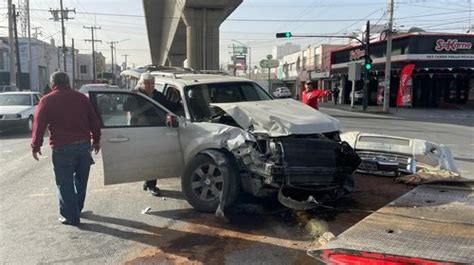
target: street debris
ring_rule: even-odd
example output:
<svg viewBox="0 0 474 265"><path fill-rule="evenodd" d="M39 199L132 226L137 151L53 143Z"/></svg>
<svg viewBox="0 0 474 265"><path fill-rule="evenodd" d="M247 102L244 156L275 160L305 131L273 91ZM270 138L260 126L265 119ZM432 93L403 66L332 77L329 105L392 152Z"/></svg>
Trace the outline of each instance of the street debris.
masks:
<svg viewBox="0 0 474 265"><path fill-rule="evenodd" d="M444 170L423 168L419 170L416 174L412 174L399 177L394 180L397 182L402 183L410 185L418 185L432 183L442 181L462 181L467 179L462 178L459 173Z"/></svg>
<svg viewBox="0 0 474 265"><path fill-rule="evenodd" d="M141 211L141 214L147 214L151 209L151 207L148 207L144 209Z"/></svg>

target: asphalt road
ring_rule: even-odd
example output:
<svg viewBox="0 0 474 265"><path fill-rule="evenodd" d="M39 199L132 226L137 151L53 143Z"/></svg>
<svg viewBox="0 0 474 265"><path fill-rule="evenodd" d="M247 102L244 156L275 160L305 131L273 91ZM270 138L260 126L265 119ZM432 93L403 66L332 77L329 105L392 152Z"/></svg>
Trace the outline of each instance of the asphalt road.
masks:
<svg viewBox="0 0 474 265"><path fill-rule="evenodd" d="M95 156L96 163L92 168L85 207L80 226L75 227L58 224L58 213L51 159L50 147L43 148L43 155L38 163L32 159L29 146L29 134L0 134L0 217L0 264L120 264L124 263L135 264L151 263L160 264L193 263L218 264L291 264L310 264L312 260L304 252L314 243L311 236L302 228L286 220L284 208L274 205L262 206L258 202L244 203L228 216L232 223L227 224L217 219L212 215L198 213L191 208L181 195L178 179L165 179L158 182L163 192L164 198L156 198L143 191L140 183L107 186L103 185L101 157ZM151 207L147 214L141 214L146 207Z"/></svg>
<svg viewBox="0 0 474 265"><path fill-rule="evenodd" d="M449 147L455 158L456 163L462 176L467 178L474 179L474 111L470 110L448 110L426 109L401 110L388 115L354 112L347 111L338 106L337 108L330 104L323 104L321 110L340 120L342 125L342 132L357 131L422 139L445 145Z"/></svg>
<svg viewBox="0 0 474 265"><path fill-rule="evenodd" d="M164 198L153 197L141 190L141 183L103 186L102 168L100 155L95 157L97 163L92 168L85 208L80 227L72 227L59 224L50 148L43 148L43 156L38 163L31 158L28 133L0 134L0 263L17 264L124 264L182 264L187 263L224 264L311 264L315 262L307 257L305 250L318 245L307 232L289 212L268 200L245 200L229 213L230 223L223 223L212 215L195 212L182 197L178 179L159 180L159 185L163 192ZM472 119L457 119L454 125L451 119L439 116L428 118L388 116L355 113L322 108L326 112L332 114L342 121L344 131L355 130L421 138L447 144L453 152L464 176L470 175L474 168L473 149L473 134ZM372 187L361 185L354 196L367 203L364 207L376 209L394 198L380 193L376 200L367 193L373 191L385 191L376 182ZM336 235L366 215L350 213L330 217ZM152 207L145 215L141 212L148 207ZM404 188L399 188L400 193L406 192Z"/></svg>

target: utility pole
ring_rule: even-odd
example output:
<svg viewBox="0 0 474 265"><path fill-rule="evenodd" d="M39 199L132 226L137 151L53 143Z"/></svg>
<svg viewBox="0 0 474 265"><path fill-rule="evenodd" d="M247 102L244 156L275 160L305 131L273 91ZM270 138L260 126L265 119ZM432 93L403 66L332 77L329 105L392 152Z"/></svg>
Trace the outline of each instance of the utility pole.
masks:
<svg viewBox="0 0 474 265"><path fill-rule="evenodd" d="M389 112L390 94L391 71L391 63L392 43L392 39L394 8L394 2L393 0L389 0L389 18L387 34L387 46L386 54L385 77L385 83L383 107L383 112Z"/></svg>
<svg viewBox="0 0 474 265"><path fill-rule="evenodd" d="M96 82L96 67L95 50L95 42L99 42L102 43L102 41L100 40L95 40L94 37L94 30L99 30L102 28L94 26L86 27L88 26L83 26L83 28L92 30L91 31L91 39L87 39L84 41L89 42L93 43L92 44L92 57L93 77L93 81Z"/></svg>
<svg viewBox="0 0 474 265"><path fill-rule="evenodd" d="M72 86L74 89L75 85L75 50L74 39L73 37L71 41L72 49L72 54L71 52L72 56Z"/></svg>
<svg viewBox="0 0 474 265"><path fill-rule="evenodd" d="M42 35L42 33L37 31L39 30L37 29L41 29L41 27L32 27L32 29L36 32L33 34L33 38L37 39L39 35Z"/></svg>
<svg viewBox="0 0 474 265"><path fill-rule="evenodd" d="M18 15L16 11L16 7L13 3L12 7L13 17L14 35L15 41L16 61L16 81L17 87L21 90L23 89L20 78L21 78L21 67L20 54L18 37L17 22L17 17Z"/></svg>
<svg viewBox="0 0 474 265"><path fill-rule="evenodd" d="M468 0L468 29L467 33L471 33L472 29L471 18L471 0Z"/></svg>
<svg viewBox="0 0 474 265"><path fill-rule="evenodd" d="M119 42L115 41L110 41L112 42L108 42L106 43L110 44L111 52L111 72L113 76L115 71L114 62L114 45Z"/></svg>
<svg viewBox="0 0 474 265"><path fill-rule="evenodd" d="M8 7L9 29L9 44L10 56L9 60L10 72L10 85L13 86L17 86L16 79L16 70L15 66L16 62L14 53L15 49L14 34L13 26L14 22L14 18L15 14L13 9L12 0L8 0Z"/></svg>
<svg viewBox="0 0 474 265"><path fill-rule="evenodd" d="M131 55L125 54L121 55L124 57L124 70L128 69L127 68L127 57Z"/></svg>
<svg viewBox="0 0 474 265"><path fill-rule="evenodd" d="M63 71L67 73L67 50L65 40L65 31L64 20L74 19L73 18L69 18L69 12L73 12L74 14L76 13L75 9L67 9L69 8L64 9L63 6L63 0L60 0L60 9L56 9L54 10L50 9L51 14L52 12L53 18L51 18L55 21L61 21L62 39L62 43L63 63Z"/></svg>
<svg viewBox="0 0 474 265"><path fill-rule="evenodd" d="M28 47L28 62L29 80L29 84L30 90L33 90L33 86L32 69L32 60L31 41L31 33L30 14L30 9L29 0L26 0L26 6L27 26Z"/></svg>

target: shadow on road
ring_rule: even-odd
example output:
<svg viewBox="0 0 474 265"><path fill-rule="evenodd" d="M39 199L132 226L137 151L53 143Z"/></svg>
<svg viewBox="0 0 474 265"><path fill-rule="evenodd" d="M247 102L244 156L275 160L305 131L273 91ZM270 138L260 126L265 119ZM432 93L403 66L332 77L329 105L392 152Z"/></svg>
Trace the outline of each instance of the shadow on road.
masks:
<svg viewBox="0 0 474 265"><path fill-rule="evenodd" d="M462 162L474 163L474 159L472 158L456 157L455 156L455 160L464 161Z"/></svg>
<svg viewBox="0 0 474 265"><path fill-rule="evenodd" d="M177 264L183 264L193 262L200 262L206 264L225 264L226 256L240 250L249 249L261 249L269 252L266 255L273 253L280 253L283 255L301 256L301 264L310 264L315 261L307 257L304 251L296 248L291 244L286 245L279 243L275 244L259 241L260 238L250 235L227 230L216 229L216 227L209 227L186 225L175 229L167 227L163 228L149 225L145 223L119 218L103 216L87 212L83 218L89 220L102 223L84 223L79 226L81 230L104 234L110 236L117 237L126 240L130 240L151 246L152 248L145 249L140 256L126 263L127 264L142 264L147 263L160 264L166 261ZM108 225L122 226L124 229L112 228ZM144 232L130 231L130 229L140 230ZM192 215L189 210L185 214ZM218 222L215 218L214 221Z"/></svg>
<svg viewBox="0 0 474 265"><path fill-rule="evenodd" d="M0 132L0 140L5 139L5 140L10 139L24 139L31 138L31 132L17 131L11 131L7 132Z"/></svg>
<svg viewBox="0 0 474 265"><path fill-rule="evenodd" d="M171 198L181 200L185 200L184 196L181 191L172 190L168 190L160 189L161 191L161 197L167 198Z"/></svg>

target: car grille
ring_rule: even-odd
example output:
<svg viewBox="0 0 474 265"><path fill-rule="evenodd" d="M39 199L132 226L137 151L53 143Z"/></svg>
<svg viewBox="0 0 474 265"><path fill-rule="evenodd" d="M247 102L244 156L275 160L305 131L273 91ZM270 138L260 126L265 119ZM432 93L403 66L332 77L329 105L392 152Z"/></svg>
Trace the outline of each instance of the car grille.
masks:
<svg viewBox="0 0 474 265"><path fill-rule="evenodd" d="M329 140L321 139L293 138L286 138L281 140L284 154L283 159L285 163L285 173L288 177L288 181L292 184L300 184L323 185L339 183L346 178L347 174L351 173L356 169L360 162L360 160L353 150L347 144L344 148L340 143ZM355 158L349 158L351 152L342 152L346 147L349 148ZM350 165L351 161L357 161L356 165Z"/></svg>
<svg viewBox="0 0 474 265"><path fill-rule="evenodd" d="M411 162L411 157L407 155L388 153L381 152L365 151L357 151L357 153L363 160L367 159L368 160L374 160L378 157L382 157L391 162L398 162L399 166L399 171L407 173L413 173L409 171L410 160Z"/></svg>

